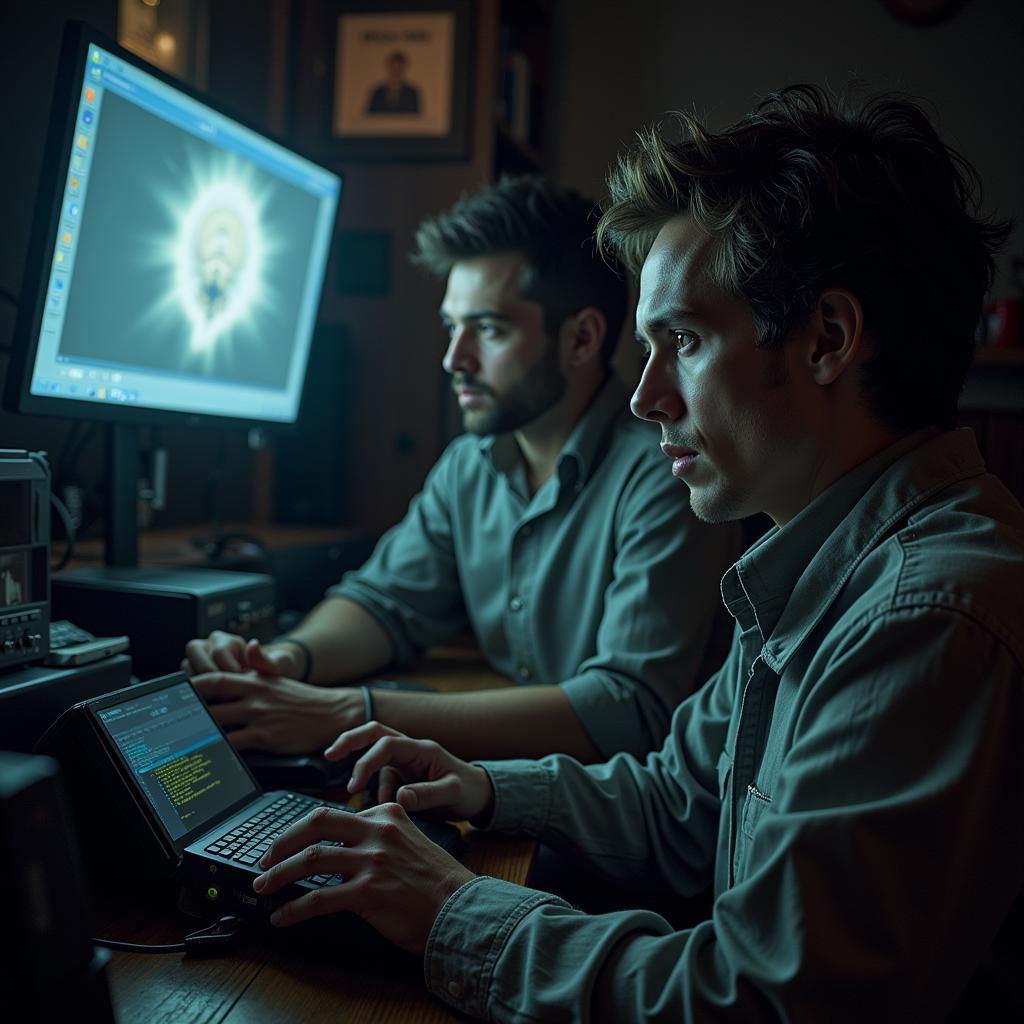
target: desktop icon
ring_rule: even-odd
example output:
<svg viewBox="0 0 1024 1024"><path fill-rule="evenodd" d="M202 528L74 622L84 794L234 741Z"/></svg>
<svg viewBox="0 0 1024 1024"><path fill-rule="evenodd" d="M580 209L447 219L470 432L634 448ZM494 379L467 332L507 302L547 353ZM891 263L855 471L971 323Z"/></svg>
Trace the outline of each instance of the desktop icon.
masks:
<svg viewBox="0 0 1024 1024"><path fill-rule="evenodd" d="M91 86L87 86L85 92L85 99L87 103L92 103L95 101L96 93L95 88Z"/></svg>
<svg viewBox="0 0 1024 1024"><path fill-rule="evenodd" d="M71 245L73 238L73 233L70 231L64 231L61 236L60 240L62 245L69 246Z"/></svg>
<svg viewBox="0 0 1024 1024"><path fill-rule="evenodd" d="M60 264L64 263L64 253L59 251L55 255L55 263Z"/></svg>
<svg viewBox="0 0 1024 1024"><path fill-rule="evenodd" d="M91 53L91 59L95 64L99 64L101 61L101 55L99 50L94 49Z"/></svg>
<svg viewBox="0 0 1024 1024"><path fill-rule="evenodd" d="M94 119L94 113L90 110L84 110L82 117L82 121L87 125L91 125Z"/></svg>
<svg viewBox="0 0 1024 1024"><path fill-rule="evenodd" d="M80 180L77 176L72 176L69 180L69 189L73 192L78 192L80 187Z"/></svg>
<svg viewBox="0 0 1024 1024"><path fill-rule="evenodd" d="M69 216L74 217L78 217L80 210L80 205L76 202L71 202L68 207L68 212Z"/></svg>
<svg viewBox="0 0 1024 1024"><path fill-rule="evenodd" d="M90 69L91 77L95 80L100 80L102 73L100 67L94 67Z"/></svg>
<svg viewBox="0 0 1024 1024"><path fill-rule="evenodd" d="M88 149L89 141L88 137L84 134L80 134L76 141L77 147L84 151Z"/></svg>
<svg viewBox="0 0 1024 1024"><path fill-rule="evenodd" d="M72 158L71 163L72 169L77 172L81 172L84 168L84 160L82 156L76 153Z"/></svg>

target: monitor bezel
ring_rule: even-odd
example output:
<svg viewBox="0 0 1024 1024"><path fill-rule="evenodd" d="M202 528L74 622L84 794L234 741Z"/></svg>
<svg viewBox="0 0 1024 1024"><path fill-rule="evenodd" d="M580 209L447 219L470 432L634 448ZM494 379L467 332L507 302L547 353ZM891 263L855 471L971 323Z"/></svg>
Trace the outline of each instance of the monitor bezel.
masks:
<svg viewBox="0 0 1024 1024"><path fill-rule="evenodd" d="M63 187L70 161L80 93L90 45L95 44L244 127L281 146L339 179L339 195L331 228L332 246L337 227L344 176L336 167L327 167L291 142L240 116L227 106L143 60L86 22L71 20L66 23L60 48L45 145L28 244L3 402L5 408L14 413L107 423L158 426L223 427L244 431L259 428L285 434L294 431L301 416L307 388L311 354L320 318L327 275L326 263L319 289L316 314L294 420L230 416L150 407L35 394L30 389L37 355L48 281L63 202Z"/></svg>

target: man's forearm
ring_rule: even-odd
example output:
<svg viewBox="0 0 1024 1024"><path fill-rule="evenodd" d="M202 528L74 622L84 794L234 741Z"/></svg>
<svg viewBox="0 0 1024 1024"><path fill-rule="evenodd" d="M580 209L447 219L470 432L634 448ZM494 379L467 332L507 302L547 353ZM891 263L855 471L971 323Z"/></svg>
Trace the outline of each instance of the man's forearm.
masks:
<svg viewBox="0 0 1024 1024"><path fill-rule="evenodd" d="M300 641L309 651L311 663L306 673L308 682L320 685L331 685L355 679L390 664L394 657L391 640L376 618L355 602L343 597L330 597L316 606L297 627L289 632L288 636Z"/></svg>
<svg viewBox="0 0 1024 1024"><path fill-rule="evenodd" d="M537 758L557 751L566 753L585 763L596 762L600 757L565 694L559 686L536 686L532 687L512 687L469 693L428 694L410 692L373 690L374 719L413 737L433 739L455 755L466 760L476 759Z"/></svg>

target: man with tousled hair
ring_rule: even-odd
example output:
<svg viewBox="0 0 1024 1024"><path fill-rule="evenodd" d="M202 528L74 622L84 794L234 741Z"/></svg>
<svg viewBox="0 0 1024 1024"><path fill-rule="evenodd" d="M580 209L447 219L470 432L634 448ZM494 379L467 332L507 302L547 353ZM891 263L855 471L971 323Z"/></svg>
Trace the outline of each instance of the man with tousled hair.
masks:
<svg viewBox="0 0 1024 1024"><path fill-rule="evenodd" d="M190 644L184 665L222 723L237 727L230 735L236 746L283 752L320 751L342 731L373 717L409 734L436 740L466 757L538 756L561 751L590 762L624 749L641 756L662 743L673 708L721 661L726 644L713 642L718 580L738 550L738 528L703 525L689 511L684 493L662 474L653 431L628 415L626 389L609 365L626 313L626 279L594 246L594 204L541 177L510 178L466 198L418 230L416 260L448 281L440 317L450 340L443 360L460 404L467 433L448 446L403 520L383 538L365 567L345 577L296 629L268 646L220 632ZM491 666L520 686L466 694L426 694L340 686L470 630Z"/></svg>
<svg viewBox="0 0 1024 1024"><path fill-rule="evenodd" d="M678 706L663 750L641 761L625 754L591 767L559 754L539 761L467 762L373 722L339 736L329 757L363 749L352 787L379 770L381 806L354 816L322 809L284 833L265 858L254 888L265 895L312 871L341 872L346 884L287 903L271 919L281 926L333 911L356 911L401 947L423 956L428 989L462 1012L490 1020L828 1022L1022 1019L1019 952L1000 948L1018 921L1024 857L1024 509L984 467L971 431L951 428L997 246L1008 228L976 213L974 172L941 141L921 109L903 98L881 97L851 108L806 85L772 95L749 115L720 133L682 115L680 140L652 131L618 164L599 236L641 274L637 326L647 363L632 402L634 413L661 426L663 448L699 516L711 522L766 511L777 524L724 575L721 595L737 626L727 661L700 691ZM678 926L646 908L590 915L557 897L472 873L417 834L406 810L472 819L479 827L520 830L576 852L627 907L710 892L711 913Z"/></svg>

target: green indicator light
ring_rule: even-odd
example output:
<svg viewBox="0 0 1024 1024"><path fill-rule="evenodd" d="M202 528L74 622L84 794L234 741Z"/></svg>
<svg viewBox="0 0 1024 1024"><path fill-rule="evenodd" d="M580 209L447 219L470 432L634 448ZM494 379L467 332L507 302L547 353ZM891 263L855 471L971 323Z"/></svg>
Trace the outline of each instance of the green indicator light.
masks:
<svg viewBox="0 0 1024 1024"><path fill-rule="evenodd" d="M219 889L214 886L209 886L206 892L208 899L212 900L216 900L219 896Z"/></svg>

